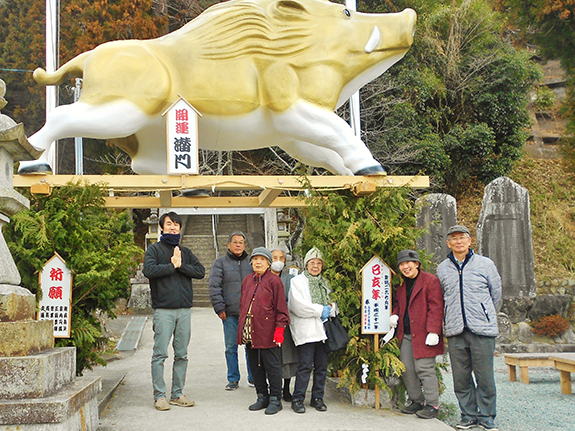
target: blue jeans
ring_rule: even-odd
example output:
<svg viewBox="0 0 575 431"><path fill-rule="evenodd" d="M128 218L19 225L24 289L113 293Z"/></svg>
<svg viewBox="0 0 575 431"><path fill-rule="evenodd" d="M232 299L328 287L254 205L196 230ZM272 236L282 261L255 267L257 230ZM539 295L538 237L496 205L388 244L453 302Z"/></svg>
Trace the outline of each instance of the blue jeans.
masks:
<svg viewBox="0 0 575 431"><path fill-rule="evenodd" d="M453 376L454 390L460 407L462 420L478 420L482 421L487 419L494 420L496 413L496 390L494 374L494 365L493 358L496 338L476 335L466 329L462 334L448 338L449 353Z"/></svg>
<svg viewBox="0 0 575 431"><path fill-rule="evenodd" d="M166 385L164 379L164 363L168 356L168 346L173 336L174 363L173 361L171 399L176 399L181 396L185 383L188 363L187 350L191 336L191 308L183 308L181 309L155 309L153 319L154 343L151 365L151 370L154 396L154 400L166 397Z"/></svg>
<svg viewBox="0 0 575 431"><path fill-rule="evenodd" d="M226 319L222 320L224 332L225 350L225 355L227 366L227 376L228 382L240 382L240 376L238 354L237 335L239 322L238 321L238 316L230 316L228 315ZM253 379L246 349L246 360L248 376L248 382L253 382Z"/></svg>

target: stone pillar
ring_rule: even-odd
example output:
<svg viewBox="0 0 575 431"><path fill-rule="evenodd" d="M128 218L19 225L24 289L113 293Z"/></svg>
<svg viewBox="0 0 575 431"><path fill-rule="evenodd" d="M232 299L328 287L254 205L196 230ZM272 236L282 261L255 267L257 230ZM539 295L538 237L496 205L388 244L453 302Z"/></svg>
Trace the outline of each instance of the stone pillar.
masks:
<svg viewBox="0 0 575 431"><path fill-rule="evenodd" d="M51 430L79 430L96 431L99 424L97 395L101 390L101 377L75 379L76 365L76 351L74 347L54 348L53 324L50 320L36 321L36 298L29 290L19 286L21 279L4 237L0 235L0 325L0 428L5 429L16 429L24 431ZM29 207L29 201L13 189L13 165L15 161L36 159L41 154L32 147L25 137L23 125L17 124L7 116L0 114L0 227L9 222L9 217L20 211ZM5 90L4 82L0 80L0 109L6 104L3 98Z"/></svg>
<svg viewBox="0 0 575 431"><path fill-rule="evenodd" d="M422 206L417 216L416 227L425 229L429 232L417 240L417 249L426 251L432 255L432 263L436 266L449 255L450 250L447 246L447 230L452 226L457 224L457 206L455 198L451 195L445 194L432 193L423 196L416 202Z"/></svg>
<svg viewBox="0 0 575 431"><path fill-rule="evenodd" d="M480 215L477 227L478 252L492 259L496 265L502 278L503 296L535 296L536 282L534 272L534 258L532 244L532 230L530 220L530 204L528 190L506 177L499 177L486 186Z"/></svg>

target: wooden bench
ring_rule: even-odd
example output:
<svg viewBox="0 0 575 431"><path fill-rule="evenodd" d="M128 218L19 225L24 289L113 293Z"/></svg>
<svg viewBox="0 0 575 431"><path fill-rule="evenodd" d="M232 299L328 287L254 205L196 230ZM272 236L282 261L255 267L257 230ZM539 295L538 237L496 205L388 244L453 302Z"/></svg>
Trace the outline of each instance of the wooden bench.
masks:
<svg viewBox="0 0 575 431"><path fill-rule="evenodd" d="M529 376L528 371L529 367L544 367L546 366L551 367L555 366L555 362L550 357L554 353L511 353L507 354L504 354L505 358L505 362L508 367L509 377L510 381L517 381L516 370L517 365L520 369L520 383L529 384Z"/></svg>
<svg viewBox="0 0 575 431"><path fill-rule="evenodd" d="M575 371L575 353L562 353L558 354L550 354L549 359L554 362L554 367L560 371L560 376L561 392L564 394L572 394L571 379L570 373Z"/></svg>

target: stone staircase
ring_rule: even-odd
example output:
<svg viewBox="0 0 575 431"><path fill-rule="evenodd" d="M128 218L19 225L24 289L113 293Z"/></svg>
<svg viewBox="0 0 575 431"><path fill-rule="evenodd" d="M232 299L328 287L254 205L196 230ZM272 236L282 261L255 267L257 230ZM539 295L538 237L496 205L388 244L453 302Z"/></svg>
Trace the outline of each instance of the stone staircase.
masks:
<svg viewBox="0 0 575 431"><path fill-rule="evenodd" d="M209 296L209 273L216 256L213 234L212 215L194 215L188 216L184 229L182 244L192 250L206 268L206 277L202 280L194 280L194 307L211 307ZM264 245L260 238L263 238L263 224L258 215L250 214L228 214L216 216L217 224L216 229L218 246L220 255L226 254L228 235L233 231L239 230L245 233L248 238L248 244L247 248L248 254L254 246Z"/></svg>

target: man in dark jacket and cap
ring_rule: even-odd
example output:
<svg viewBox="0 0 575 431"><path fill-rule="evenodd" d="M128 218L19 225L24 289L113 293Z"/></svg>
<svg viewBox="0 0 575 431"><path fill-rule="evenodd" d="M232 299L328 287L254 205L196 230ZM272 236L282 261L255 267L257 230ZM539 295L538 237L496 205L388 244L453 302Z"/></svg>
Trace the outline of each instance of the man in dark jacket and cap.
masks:
<svg viewBox="0 0 575 431"><path fill-rule="evenodd" d="M223 322L225 349L225 355L227 366L227 375L228 383L224 389L231 391L236 390L239 385L240 376L238 356L237 333L242 280L253 271L246 252L246 239L244 233L240 231L235 231L229 234L226 254L215 260L210 271L209 280L210 299L215 312ZM246 352L246 359L249 385L254 384Z"/></svg>
<svg viewBox="0 0 575 431"><path fill-rule="evenodd" d="M163 411L170 409L171 404L189 408L195 404L183 394L188 363L187 350L191 336L191 310L193 298L192 278L201 279L205 276L205 268L189 248L180 245L181 218L174 212L169 212L160 216L159 225L162 232L160 241L148 247L145 254L143 272L150 282L152 305L154 312L153 320L154 344L151 369L155 404L156 409ZM174 349L173 373L170 402L166 398L166 385L164 379L164 363L168 355L168 347L172 336Z"/></svg>

